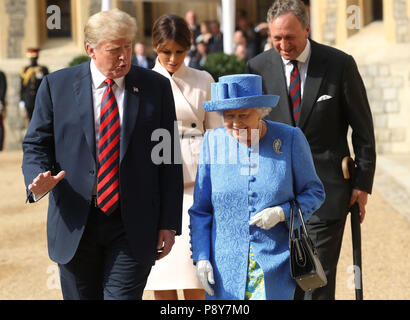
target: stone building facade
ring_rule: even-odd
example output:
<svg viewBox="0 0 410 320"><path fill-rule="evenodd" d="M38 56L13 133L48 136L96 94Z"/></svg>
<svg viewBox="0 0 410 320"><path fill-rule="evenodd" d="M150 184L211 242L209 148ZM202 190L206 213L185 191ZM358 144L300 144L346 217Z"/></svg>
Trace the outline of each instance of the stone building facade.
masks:
<svg viewBox="0 0 410 320"><path fill-rule="evenodd" d="M410 153L410 16L410 0L310 0L311 24L312 28L311 37L316 41L337 47L353 55L358 65L366 86L374 118L378 153ZM41 47L40 63L46 64L51 71L64 67L73 56L84 53L83 44L83 29L88 17L101 9L101 0L0 0L0 69L6 72L9 84L6 149L20 148L20 143L24 134L25 124L18 110L19 74L21 67L27 63L24 53L28 47ZM221 0L193 0L189 1L175 0L154 0L150 1L130 0L111 0L112 7L117 7L137 18L138 28L137 38L150 46L150 30L154 20L164 13L173 13L183 16L188 9L197 12L198 22L221 18ZM255 24L265 19L267 9L274 0L236 0L236 7L246 11L250 20ZM46 26L53 13L46 10L54 5L61 8L61 31L51 30Z"/></svg>

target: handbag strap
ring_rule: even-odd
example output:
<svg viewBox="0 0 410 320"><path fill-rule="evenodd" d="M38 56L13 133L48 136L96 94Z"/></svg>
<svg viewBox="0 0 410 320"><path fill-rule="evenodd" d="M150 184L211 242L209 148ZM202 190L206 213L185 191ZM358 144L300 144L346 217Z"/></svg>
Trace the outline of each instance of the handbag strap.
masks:
<svg viewBox="0 0 410 320"><path fill-rule="evenodd" d="M295 208L295 204L298 211L300 221L301 221L302 228L302 232L305 234L308 239L310 239L308 235L307 229L305 223L303 216L303 214L299 204L297 200L296 199L290 201L290 205L291 209L290 218L289 238L289 249L291 245L291 241L295 239L294 234L294 230Z"/></svg>

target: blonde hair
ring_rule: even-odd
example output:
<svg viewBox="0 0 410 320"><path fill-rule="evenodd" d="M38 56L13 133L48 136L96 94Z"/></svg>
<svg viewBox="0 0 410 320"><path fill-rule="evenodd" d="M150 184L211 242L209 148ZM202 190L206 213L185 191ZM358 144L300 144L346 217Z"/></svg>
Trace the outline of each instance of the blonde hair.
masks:
<svg viewBox="0 0 410 320"><path fill-rule="evenodd" d="M103 42L116 40L125 38L127 39L134 40L137 30L136 19L132 17L128 14L116 8L110 10L98 12L90 17L84 29L84 44L87 44L94 48Z"/></svg>

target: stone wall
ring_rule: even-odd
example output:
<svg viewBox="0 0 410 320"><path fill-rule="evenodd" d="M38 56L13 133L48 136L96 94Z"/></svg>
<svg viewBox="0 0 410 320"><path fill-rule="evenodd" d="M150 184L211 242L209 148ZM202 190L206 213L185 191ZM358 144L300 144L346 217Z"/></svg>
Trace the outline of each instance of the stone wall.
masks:
<svg viewBox="0 0 410 320"><path fill-rule="evenodd" d="M24 37L24 28L25 24L24 22L26 14L26 0L6 0L6 12L9 16L9 21L7 43L7 58L20 58L22 54L22 49L21 44Z"/></svg>
<svg viewBox="0 0 410 320"><path fill-rule="evenodd" d="M410 39L409 34L409 20L407 14L407 4L408 6L407 0L395 0L394 3L394 16L396 23L396 39L397 43L404 43L409 42Z"/></svg>
<svg viewBox="0 0 410 320"><path fill-rule="evenodd" d="M389 124L389 117L398 114L403 111L403 105L399 98L399 91L403 90L404 80L403 76L397 75L392 75L391 68L388 64L378 64L376 65L364 65L360 66L360 72L366 87L369 101L372 111L374 122L375 134L378 153L388 153L392 151L392 147L394 143L406 142L407 127L391 127Z"/></svg>

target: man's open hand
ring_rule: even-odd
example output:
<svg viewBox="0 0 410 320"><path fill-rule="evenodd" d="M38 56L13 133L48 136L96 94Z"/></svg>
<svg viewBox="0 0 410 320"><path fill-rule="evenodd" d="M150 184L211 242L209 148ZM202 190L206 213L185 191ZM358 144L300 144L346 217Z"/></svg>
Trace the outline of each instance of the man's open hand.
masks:
<svg viewBox="0 0 410 320"><path fill-rule="evenodd" d="M35 196L39 196L43 195L47 193L51 190L63 179L65 175L65 171L61 171L55 176L51 176L51 171L46 171L48 172L41 173L38 175L28 187L28 188Z"/></svg>

